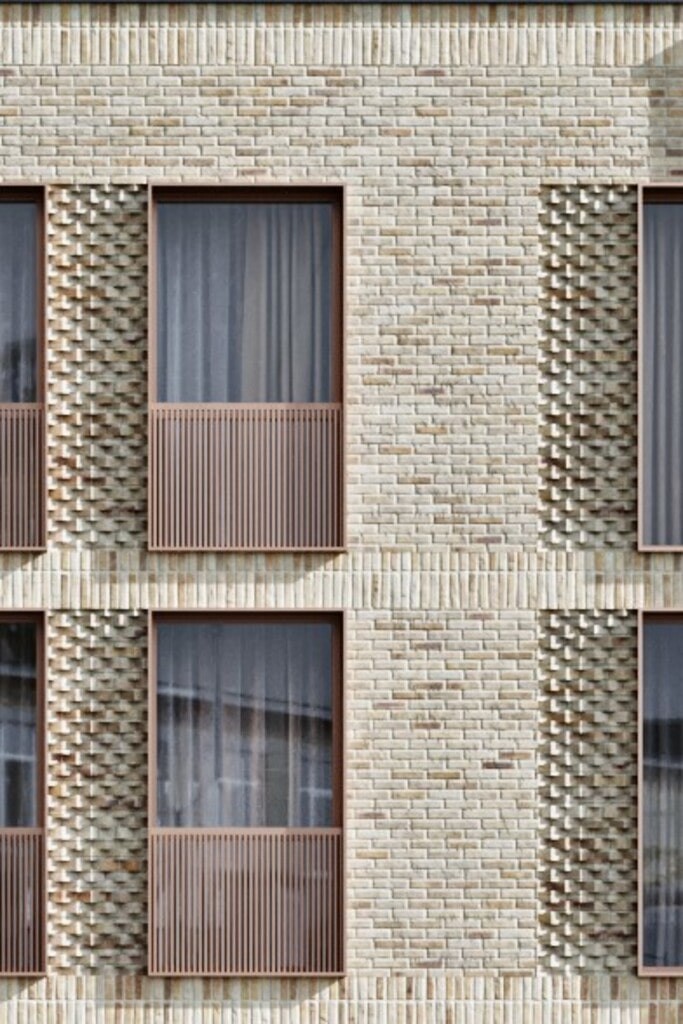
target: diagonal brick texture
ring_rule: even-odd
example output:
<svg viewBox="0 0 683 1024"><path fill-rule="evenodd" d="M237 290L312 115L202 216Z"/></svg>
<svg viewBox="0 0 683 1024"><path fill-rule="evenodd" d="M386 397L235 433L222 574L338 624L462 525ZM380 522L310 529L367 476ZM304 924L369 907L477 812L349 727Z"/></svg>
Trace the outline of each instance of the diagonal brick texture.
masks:
<svg viewBox="0 0 683 1024"><path fill-rule="evenodd" d="M601 184L542 187L540 198L541 264L540 332L540 378L541 540L548 546L568 548L633 547L636 535L637 425L636 290L637 194L634 186Z"/></svg>
<svg viewBox="0 0 683 1024"><path fill-rule="evenodd" d="M146 944L146 817L147 783L146 615L137 612L53 613L48 622L48 933L48 964L50 972L89 971L144 971Z"/></svg>
<svg viewBox="0 0 683 1024"><path fill-rule="evenodd" d="M141 546L145 543L146 515L147 211L144 185L51 186L48 192L48 528L50 545L81 547Z"/></svg>
<svg viewBox="0 0 683 1024"><path fill-rule="evenodd" d="M540 862L541 909L539 958L544 968L569 972L631 972L635 967L636 948L637 624L634 612L540 612L540 727L539 774L541 857Z"/></svg>

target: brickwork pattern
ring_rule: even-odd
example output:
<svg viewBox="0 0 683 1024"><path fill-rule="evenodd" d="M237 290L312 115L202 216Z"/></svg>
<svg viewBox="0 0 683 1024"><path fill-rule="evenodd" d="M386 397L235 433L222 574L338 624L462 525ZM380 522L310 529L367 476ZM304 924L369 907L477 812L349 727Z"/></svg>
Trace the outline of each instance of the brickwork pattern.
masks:
<svg viewBox="0 0 683 1024"><path fill-rule="evenodd" d="M634 547L636 538L637 452L637 192L634 186L594 184L544 187L541 192L541 244L540 431L542 543L567 548Z"/></svg>
<svg viewBox="0 0 683 1024"><path fill-rule="evenodd" d="M253 1024L294 1022L298 1024L385 1024L461 1024L538 1024L674 1024L680 1015L683 987L680 979L639 980L632 976L591 977L458 975L436 972L424 972L408 975L362 974L335 983L310 981L197 979L170 982L136 977L53 977L27 985L0 981L0 1024L14 1024L18 1021L98 1021L149 1024L170 1020L174 1024L213 1024L226 1021Z"/></svg>
<svg viewBox="0 0 683 1024"><path fill-rule="evenodd" d="M534 728L536 701L534 678L535 619L533 613L474 613L465 615L424 611L415 613L359 612L349 616L347 645L348 789L347 841L349 966L360 971L370 963L380 969L531 970L535 965L536 927Z"/></svg>
<svg viewBox="0 0 683 1024"><path fill-rule="evenodd" d="M683 31L680 6L562 5L6 5L0 5L2 179L49 182L49 550L39 557L0 555L0 606L50 608L49 978L33 985L0 981L0 1024L26 1018L204 1021L285 1022L504 1020L658 1021L676 1014L682 986L623 977L633 971L632 748L615 753L609 714L632 736L632 615L610 610L683 605L683 556L639 556L633 549L633 246L635 181L680 175L679 71ZM145 551L145 184L155 181L330 181L346 184L349 553L341 556L152 556ZM146 922L145 608L346 608L350 977L341 984L203 981L171 983L143 978ZM593 868L586 854L610 841L623 859ZM599 414L597 389L604 380L611 399ZM604 461L614 443L618 469Z"/></svg>
<svg viewBox="0 0 683 1024"><path fill-rule="evenodd" d="M63 547L141 547L146 541L147 234L146 189L139 185L102 184L86 186L56 186L48 188L48 544Z"/></svg>
<svg viewBox="0 0 683 1024"><path fill-rule="evenodd" d="M635 969L637 924L637 620L634 612L541 612L539 618L540 718L539 777L541 849L540 868L541 897L540 962L546 969L595 973L627 973Z"/></svg>
<svg viewBox="0 0 683 1024"><path fill-rule="evenodd" d="M147 618L138 612L52 613L48 620L48 788L47 811L48 841L48 968L51 973L144 971L146 963L147 696L145 667Z"/></svg>

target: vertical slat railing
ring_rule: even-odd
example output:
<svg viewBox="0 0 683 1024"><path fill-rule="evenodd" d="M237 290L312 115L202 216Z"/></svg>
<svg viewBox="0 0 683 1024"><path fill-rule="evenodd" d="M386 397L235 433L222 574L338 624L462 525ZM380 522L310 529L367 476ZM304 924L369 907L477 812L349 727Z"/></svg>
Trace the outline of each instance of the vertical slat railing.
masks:
<svg viewBox="0 0 683 1024"><path fill-rule="evenodd" d="M44 548L46 539L45 508L46 481L45 452L45 410L43 405L14 403L0 406L0 550L32 550Z"/></svg>
<svg viewBox="0 0 683 1024"><path fill-rule="evenodd" d="M154 975L172 976L285 975L335 975L343 972L342 829L230 830L155 829L150 832L150 905L149 972Z"/></svg>
<svg viewBox="0 0 683 1024"><path fill-rule="evenodd" d="M9 976L41 975L45 970L45 920L45 838L43 829L0 829L0 975Z"/></svg>
<svg viewBox="0 0 683 1024"><path fill-rule="evenodd" d="M343 547L343 511L341 507L343 463L342 404L282 405L278 404L246 405L153 405L150 410L149 539L152 550L236 550L333 549Z"/></svg>

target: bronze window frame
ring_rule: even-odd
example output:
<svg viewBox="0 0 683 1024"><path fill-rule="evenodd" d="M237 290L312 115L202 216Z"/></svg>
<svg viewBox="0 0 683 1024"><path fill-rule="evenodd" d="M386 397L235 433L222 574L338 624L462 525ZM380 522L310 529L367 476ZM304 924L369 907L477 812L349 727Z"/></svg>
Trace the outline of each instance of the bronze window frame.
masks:
<svg viewBox="0 0 683 1024"><path fill-rule="evenodd" d="M152 184L148 186L149 231L148 236L149 299L148 342L149 473L148 478L148 547L150 551L328 552L337 554L347 550L346 484L345 247L346 190L343 185L328 183L224 183ZM180 403L160 402L157 397L158 337L157 211L159 202L301 203L318 202L333 205L333 307L331 311L332 336L333 396L327 403ZM290 409L301 428L309 414L315 418L312 434L322 445L317 457L323 467L316 479L321 488L324 479L330 489L310 514L319 535L296 543L272 540L274 534L291 532L291 521L301 515L301 509L290 511L289 517L268 510L259 517L250 512L260 523L255 529L243 524L250 516L243 511L235 517L242 524L231 541L215 539L216 523L225 516L224 495L214 495L214 511L207 510L207 501L175 499L182 511L177 515L166 508L168 499L161 480L167 471L159 447L157 417L175 414L177 425L185 431L184 422L202 420L186 450L194 450L192 474L205 475L205 460L195 455L203 446L204 431L218 430L216 422L238 408L266 418L269 411ZM206 540L202 535L205 527L213 540ZM326 414L336 417L329 423ZM264 461L274 458L271 452Z"/></svg>
<svg viewBox="0 0 683 1024"><path fill-rule="evenodd" d="M337 832L341 841L341 876L339 881L341 894L337 911L339 934L339 970L321 971L252 970L226 973L221 971L173 972L155 970L151 940L148 946L148 975L160 977L277 977L281 978L318 977L340 978L346 975L346 837L345 818L346 784L345 698L344 693L346 617L343 610L320 610L280 611L257 609L248 611L238 610L209 610L175 611L163 609L148 612L148 822L150 842L150 867L148 879L149 931L151 937L153 924L154 882L151 851L152 837L185 835L198 837L227 835L240 836L291 835L308 833L312 836ZM329 828L232 828L196 828L166 827L157 825L157 779L158 731L157 698L157 627L158 623L203 623L213 621L282 623L324 622L333 625L332 678L332 760L333 800L332 823Z"/></svg>
<svg viewBox="0 0 683 1024"><path fill-rule="evenodd" d="M36 398L31 403L11 402L0 403L0 419L19 415L19 420L34 419L32 450L26 464L22 465L26 457L26 447L17 449L17 444L26 445L28 439L25 435L21 442L9 439L11 459L18 474L23 472L34 478L34 500L38 500L36 535L34 544L27 540L12 541L7 538L4 529L0 529L0 551L20 551L41 552L46 549L47 499L46 473L47 461L46 396L47 368L47 302L46 297L47 275L47 187L27 184L0 184L0 203L32 203L37 209L36 226L37 235L36 256ZM22 510L15 510L14 518L21 518ZM16 533L17 522L12 533Z"/></svg>
<svg viewBox="0 0 683 1024"><path fill-rule="evenodd" d="M675 545L653 544L645 543L644 532L645 482L644 477L645 456L644 449L644 427L645 419L644 396L644 360L645 347L644 324L645 273L643 240L644 236L644 205L659 203L672 203L683 204L683 183L669 182L638 183L637 190L637 432L638 436L637 449L637 551L645 553L670 553L683 552L683 544Z"/></svg>
<svg viewBox="0 0 683 1024"><path fill-rule="evenodd" d="M683 608L668 608L651 611L642 609L638 611L637 624L637 652L638 670L637 693L637 976L642 977L683 977L683 950L680 966L653 967L644 965L644 849L645 845L644 822L644 692L645 682L644 659L644 634L646 621L667 621L680 623L683 628Z"/></svg>
<svg viewBox="0 0 683 1024"><path fill-rule="evenodd" d="M41 906L37 907L39 934L38 962L35 970L0 970L0 978L39 978L47 974L47 858L46 851L47 829L46 825L47 805L47 740L46 717L47 685L47 614L43 611L28 610L24 611L0 612L0 623L33 622L36 628L36 825L29 828L0 828L0 837L36 838L39 842L42 860L40 867Z"/></svg>

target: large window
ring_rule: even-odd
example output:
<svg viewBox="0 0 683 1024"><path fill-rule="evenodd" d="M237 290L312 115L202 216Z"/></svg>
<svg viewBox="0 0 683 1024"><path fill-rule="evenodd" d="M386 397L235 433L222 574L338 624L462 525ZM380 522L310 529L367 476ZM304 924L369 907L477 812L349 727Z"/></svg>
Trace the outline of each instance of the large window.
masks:
<svg viewBox="0 0 683 1024"><path fill-rule="evenodd" d="M151 473L150 547L161 549L335 549L343 546L342 427L342 195L340 190L296 188L153 189L152 197L152 308L150 402Z"/></svg>
<svg viewBox="0 0 683 1024"><path fill-rule="evenodd" d="M640 732L640 874L640 968L642 973L683 974L683 614L648 614L641 615L640 632L641 658Z"/></svg>
<svg viewBox="0 0 683 1024"><path fill-rule="evenodd" d="M159 974L334 974L342 971L342 783L341 622L337 615L254 614L202 616L157 615L153 622L151 717L155 746L150 767L150 800L152 888L150 970ZM210 907L205 898L210 889L217 897ZM204 944L193 942L200 933L208 937Z"/></svg>
<svg viewBox="0 0 683 1024"><path fill-rule="evenodd" d="M44 301L43 189L0 189L0 550L40 550L45 544Z"/></svg>
<svg viewBox="0 0 683 1024"><path fill-rule="evenodd" d="M0 895L0 975L28 975L44 973L45 967L44 893L44 827L43 624L41 615L0 615Z"/></svg>
<svg viewBox="0 0 683 1024"><path fill-rule="evenodd" d="M339 324L334 266L337 206L329 197L307 202L305 197L289 201L266 199L267 193L256 200L161 201L157 206L158 296L158 402L237 403L312 403L339 400L338 332Z"/></svg>
<svg viewBox="0 0 683 1024"><path fill-rule="evenodd" d="M333 708L336 626L328 620L260 619L250 618L187 622L160 620L157 627L158 825L204 827L330 827L336 823L333 793Z"/></svg>

